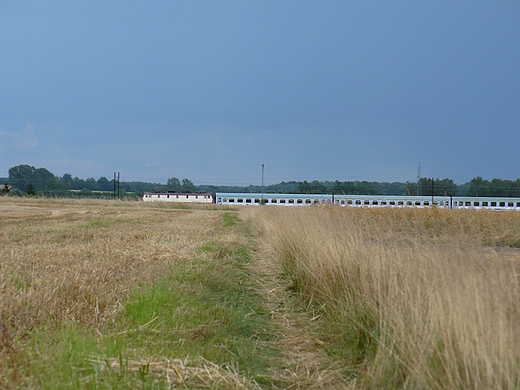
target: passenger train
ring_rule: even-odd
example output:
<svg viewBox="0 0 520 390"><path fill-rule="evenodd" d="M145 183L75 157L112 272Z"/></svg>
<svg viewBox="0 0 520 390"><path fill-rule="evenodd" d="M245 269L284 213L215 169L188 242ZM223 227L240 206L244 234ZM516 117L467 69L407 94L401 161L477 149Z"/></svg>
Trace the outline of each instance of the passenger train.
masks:
<svg viewBox="0 0 520 390"><path fill-rule="evenodd" d="M216 193L215 203L229 205L258 205L263 204L268 205L291 206L330 205L337 205L345 207L411 207L424 208L433 206L448 209L478 209L505 210L520 210L520 198L463 197L437 196L396 196L374 195L341 195L319 194L270 194L252 193Z"/></svg>

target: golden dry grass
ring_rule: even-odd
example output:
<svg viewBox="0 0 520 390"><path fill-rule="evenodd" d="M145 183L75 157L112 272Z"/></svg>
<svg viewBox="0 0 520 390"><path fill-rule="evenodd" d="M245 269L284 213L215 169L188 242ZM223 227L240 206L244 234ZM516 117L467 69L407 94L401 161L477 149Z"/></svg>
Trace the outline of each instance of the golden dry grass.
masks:
<svg viewBox="0 0 520 390"><path fill-rule="evenodd" d="M328 346L331 352L346 357L354 374L353 380L359 387L408 388L518 388L520 371L520 252L514 247L520 236L520 214L470 211L389 209L293 208L264 207L243 210L243 216L253 221L279 269L292 283L291 287L302 294L308 302L324 307L323 332L328 332Z"/></svg>
<svg viewBox="0 0 520 390"><path fill-rule="evenodd" d="M122 306L130 288L155 280L164 273L172 262L183 261L198 255L203 244L212 239L222 224L221 213L201 208L182 210L162 208L135 202L21 199L4 197L0 199L0 296L0 376L17 351L13 339L23 337L26 332L38 326L58 327L67 322L73 322L96 329L109 326Z"/></svg>

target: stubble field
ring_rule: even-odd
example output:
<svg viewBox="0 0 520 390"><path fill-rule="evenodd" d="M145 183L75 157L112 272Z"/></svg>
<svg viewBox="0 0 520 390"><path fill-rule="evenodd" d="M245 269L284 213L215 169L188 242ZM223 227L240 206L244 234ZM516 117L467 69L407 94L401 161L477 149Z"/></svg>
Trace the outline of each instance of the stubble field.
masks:
<svg viewBox="0 0 520 390"><path fill-rule="evenodd" d="M377 388L517 388L520 384L520 265L520 214L437 210L346 209L335 207L284 208L266 207L227 209L214 206L176 207L135 202L0 198L0 388Z"/></svg>

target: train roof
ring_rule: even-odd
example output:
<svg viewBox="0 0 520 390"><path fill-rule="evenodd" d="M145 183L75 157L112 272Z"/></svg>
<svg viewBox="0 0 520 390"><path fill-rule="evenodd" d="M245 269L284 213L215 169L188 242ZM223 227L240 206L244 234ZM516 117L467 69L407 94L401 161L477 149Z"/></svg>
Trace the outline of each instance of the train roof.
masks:
<svg viewBox="0 0 520 390"><path fill-rule="evenodd" d="M265 193L263 195L260 193L216 193L216 197L237 198L261 198L262 196L265 198L291 199L305 199L303 198L312 199L331 199L333 195L325 194L287 194Z"/></svg>
<svg viewBox="0 0 520 390"><path fill-rule="evenodd" d="M145 195L207 195L212 196L212 193L206 192L144 192Z"/></svg>

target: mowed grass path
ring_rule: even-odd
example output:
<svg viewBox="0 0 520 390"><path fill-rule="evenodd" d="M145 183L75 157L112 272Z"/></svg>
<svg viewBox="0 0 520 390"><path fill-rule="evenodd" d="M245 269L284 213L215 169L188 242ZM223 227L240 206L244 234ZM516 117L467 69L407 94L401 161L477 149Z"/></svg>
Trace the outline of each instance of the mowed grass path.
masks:
<svg viewBox="0 0 520 390"><path fill-rule="evenodd" d="M261 256L245 222L240 220L236 211L210 206L193 207L165 205L151 205L135 202L0 198L1 223L0 228L0 293L0 388L86 389L141 388L302 388L320 384L322 380L315 366L309 375L309 364L316 356L309 352L320 348L317 343L306 341L305 325L308 321L304 314L296 312L291 300L269 268L259 266ZM307 361L301 364L299 354L304 354Z"/></svg>

